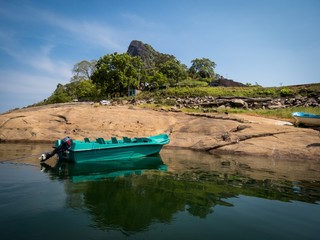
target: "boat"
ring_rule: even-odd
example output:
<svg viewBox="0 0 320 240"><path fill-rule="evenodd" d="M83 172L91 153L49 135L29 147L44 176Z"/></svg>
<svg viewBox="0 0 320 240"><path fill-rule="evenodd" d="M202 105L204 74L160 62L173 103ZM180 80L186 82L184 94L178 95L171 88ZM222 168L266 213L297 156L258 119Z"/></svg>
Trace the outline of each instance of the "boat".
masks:
<svg viewBox="0 0 320 240"><path fill-rule="evenodd" d="M295 120L295 125L297 126L301 125L310 126L320 126L320 115L313 114L304 112L294 112L292 115Z"/></svg>
<svg viewBox="0 0 320 240"><path fill-rule="evenodd" d="M55 165L53 166L41 161L41 171L49 173L54 180L55 178L62 179L69 179L73 182L77 182L94 181L106 179L115 179L119 177L128 177L134 175L139 175L143 174L148 171L160 171L164 172L167 171L167 166L163 162L159 153L154 155L133 159L125 159L120 161L90 162L77 163L71 162L61 161L57 161Z"/></svg>
<svg viewBox="0 0 320 240"><path fill-rule="evenodd" d="M115 137L111 137L111 139L98 138L94 140L90 140L89 138L85 138L82 140L75 140L68 137L62 139L56 140L53 152L45 153L40 156L41 162L45 161L54 155L57 154L60 160L69 161L79 163L85 162L100 161L104 162L105 161L133 159L144 157L159 153L164 145L169 143L170 141L168 134L160 134L155 136L143 137L137 137L133 138L123 137L122 139L118 139Z"/></svg>

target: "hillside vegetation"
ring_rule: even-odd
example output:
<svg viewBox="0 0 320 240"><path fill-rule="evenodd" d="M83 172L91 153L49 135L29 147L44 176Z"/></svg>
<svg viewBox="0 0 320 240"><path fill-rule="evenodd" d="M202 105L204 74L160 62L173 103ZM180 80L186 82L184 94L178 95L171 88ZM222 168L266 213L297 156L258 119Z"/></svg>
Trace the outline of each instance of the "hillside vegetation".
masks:
<svg viewBox="0 0 320 240"><path fill-rule="evenodd" d="M107 99L111 101L121 99L131 99L144 100L153 99L158 105L169 106L174 106L176 103L169 98L212 97L283 98L305 97L316 99L319 103L320 93L320 84L314 84L290 86L272 87L263 87L258 85L244 84L227 79L215 72L216 63L210 59L204 58L197 58L191 61L192 65L188 68L172 55L160 53L153 49L150 45L134 40L128 48L127 53L120 54L116 53L103 55L99 60L88 61L84 60L76 64L73 69L74 74L69 83L64 85L59 84L50 97L34 105L42 105L75 101L90 101L97 102L103 99ZM318 112L318 108L310 110Z"/></svg>
<svg viewBox="0 0 320 240"><path fill-rule="evenodd" d="M195 88L187 87L177 87L154 91L146 91L141 93L137 98L147 98L152 97L163 98L175 96L176 97L196 97L211 96L216 97L221 96L244 97L258 98L265 97L275 98L286 97L293 97L297 96L310 97L320 97L320 84L309 84L307 85L302 85L279 87L263 87L259 86L237 87L193 87Z"/></svg>

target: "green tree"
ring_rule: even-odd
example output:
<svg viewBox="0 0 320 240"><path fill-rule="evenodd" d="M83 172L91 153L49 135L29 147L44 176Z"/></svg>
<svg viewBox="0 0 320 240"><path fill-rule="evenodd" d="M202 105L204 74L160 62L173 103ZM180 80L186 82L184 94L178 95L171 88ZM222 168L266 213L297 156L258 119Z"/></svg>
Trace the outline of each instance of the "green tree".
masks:
<svg viewBox="0 0 320 240"><path fill-rule="evenodd" d="M159 65L159 71L167 77L170 85L175 85L184 80L187 78L187 73L186 66L180 63L178 60L174 59L171 59Z"/></svg>
<svg viewBox="0 0 320 240"><path fill-rule="evenodd" d="M68 92L68 91L67 87L61 84L58 84L56 89L52 95L48 98L46 102L49 104L57 103L61 103L68 102L72 100L72 98Z"/></svg>
<svg viewBox="0 0 320 240"><path fill-rule="evenodd" d="M96 68L95 72L92 74L91 78L94 84L96 84L106 96L112 97L125 95L130 89L137 88L141 77L142 71L140 71L142 67L142 61L140 57L133 57L126 53L120 54L115 53L111 54L108 54L102 57L97 61Z"/></svg>
<svg viewBox="0 0 320 240"><path fill-rule="evenodd" d="M162 64L166 63L168 61L177 61L175 56L168 54L158 53L154 59L154 63L155 67L159 67Z"/></svg>
<svg viewBox="0 0 320 240"><path fill-rule="evenodd" d="M79 99L80 100L89 100L99 96L99 92L95 84L93 84L92 80L82 80L84 81L77 82L75 86L74 87L74 92L75 98Z"/></svg>
<svg viewBox="0 0 320 240"><path fill-rule="evenodd" d="M168 81L168 78L162 73L157 71L156 70L152 76L149 76L149 88L152 89L157 89L162 86L166 85Z"/></svg>
<svg viewBox="0 0 320 240"><path fill-rule="evenodd" d="M197 78L206 81L210 81L214 80L215 75L214 73L214 69L216 65L215 62L212 61L207 58L203 58L199 59L197 58L191 61L192 65L189 69L189 75L193 78Z"/></svg>
<svg viewBox="0 0 320 240"><path fill-rule="evenodd" d="M91 78L91 76L95 70L95 66L97 62L96 60L89 61L85 60L82 61L74 65L74 67L72 71L74 75L73 76L71 79L71 82L78 81L87 80Z"/></svg>

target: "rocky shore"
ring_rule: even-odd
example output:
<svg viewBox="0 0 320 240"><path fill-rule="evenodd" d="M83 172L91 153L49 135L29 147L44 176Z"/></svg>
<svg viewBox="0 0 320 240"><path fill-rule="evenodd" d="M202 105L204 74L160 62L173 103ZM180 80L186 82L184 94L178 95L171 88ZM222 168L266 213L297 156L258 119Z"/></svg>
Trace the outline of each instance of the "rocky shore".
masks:
<svg viewBox="0 0 320 240"><path fill-rule="evenodd" d="M274 109L294 107L320 107L320 97L301 97L279 98L258 98L236 97L218 97L207 96L203 97L190 97L182 98L170 97L165 100L172 105L174 109L186 108L197 109L201 108L206 110L215 109L239 108L255 110L253 109ZM136 105L148 103L157 103L156 99L140 100L134 99L130 101L115 101L114 104L136 104Z"/></svg>
<svg viewBox="0 0 320 240"><path fill-rule="evenodd" d="M302 161L306 159L320 160L320 138L319 131L307 128L296 128L289 122L246 115L209 113L199 114L186 114L181 112L165 111L157 111L149 109L143 109L134 105L101 106L87 103L70 103L68 104L58 104L39 107L33 107L17 110L0 115L0 142L52 142L67 135L75 139L80 139L87 137L94 139L99 137L110 138L111 136L122 137L148 136L166 132L170 134L171 142L167 147L178 147L209 152L213 154L222 154L226 153L277 158L298 159ZM229 102L235 102L231 98Z"/></svg>

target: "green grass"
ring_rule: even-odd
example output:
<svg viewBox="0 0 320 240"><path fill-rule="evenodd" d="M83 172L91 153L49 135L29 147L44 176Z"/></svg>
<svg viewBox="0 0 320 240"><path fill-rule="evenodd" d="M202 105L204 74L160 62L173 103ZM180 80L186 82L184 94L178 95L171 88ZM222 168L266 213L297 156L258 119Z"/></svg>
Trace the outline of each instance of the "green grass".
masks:
<svg viewBox="0 0 320 240"><path fill-rule="evenodd" d="M311 84L307 85L297 86L275 87L261 87L257 86L245 87L192 87L194 88L186 87L175 87L159 90L148 92L143 92L136 97L141 98L155 98L178 97L182 98L187 97L194 97L215 96L213 97L222 96L247 97L257 98L258 97L268 97L272 98L285 97L304 96L309 97L315 97L320 96L320 84Z"/></svg>
<svg viewBox="0 0 320 240"><path fill-rule="evenodd" d="M228 113L241 114L245 114L252 115L261 116L269 118L285 119L287 120L292 119L292 113L295 112L306 112L315 114L320 115L320 108L318 107L292 107L294 108L272 109L263 109L249 110L236 108L220 109L204 109L200 108L196 109L186 108L180 108L181 112L188 113L202 113L206 112L206 113L210 112L219 113L224 113L227 111ZM167 105L153 104L142 104L144 105L140 105L140 107L158 110L162 109L163 110L170 110L172 106Z"/></svg>
<svg viewBox="0 0 320 240"><path fill-rule="evenodd" d="M146 104L141 107L156 109L166 109L168 110L175 105L175 101L167 98L174 97L174 98L197 97L211 96L216 97L220 96L224 97L226 96L256 98L263 98L267 97L272 98L278 98L283 97L287 98L299 96L312 97L320 97L320 84L309 84L307 85L303 85L279 87L268 87L268 88L256 86L246 87L196 87L192 88L186 87L169 88L150 92L143 92L136 97L140 99L148 99L152 98L159 104ZM320 115L320 107L292 107L294 108L276 109L263 109L249 110L233 108L227 110L229 113L246 114L282 119L292 119L292 113L298 111L303 112L307 112ZM210 112L224 113L226 109L194 109L184 108L180 111L189 113Z"/></svg>
<svg viewBox="0 0 320 240"><path fill-rule="evenodd" d="M258 115L269 117L274 117L282 119L288 119L292 118L292 113L295 112L306 112L315 114L320 115L320 108L318 107L292 107L294 108L276 109L273 110L269 109L259 109L251 111Z"/></svg>

